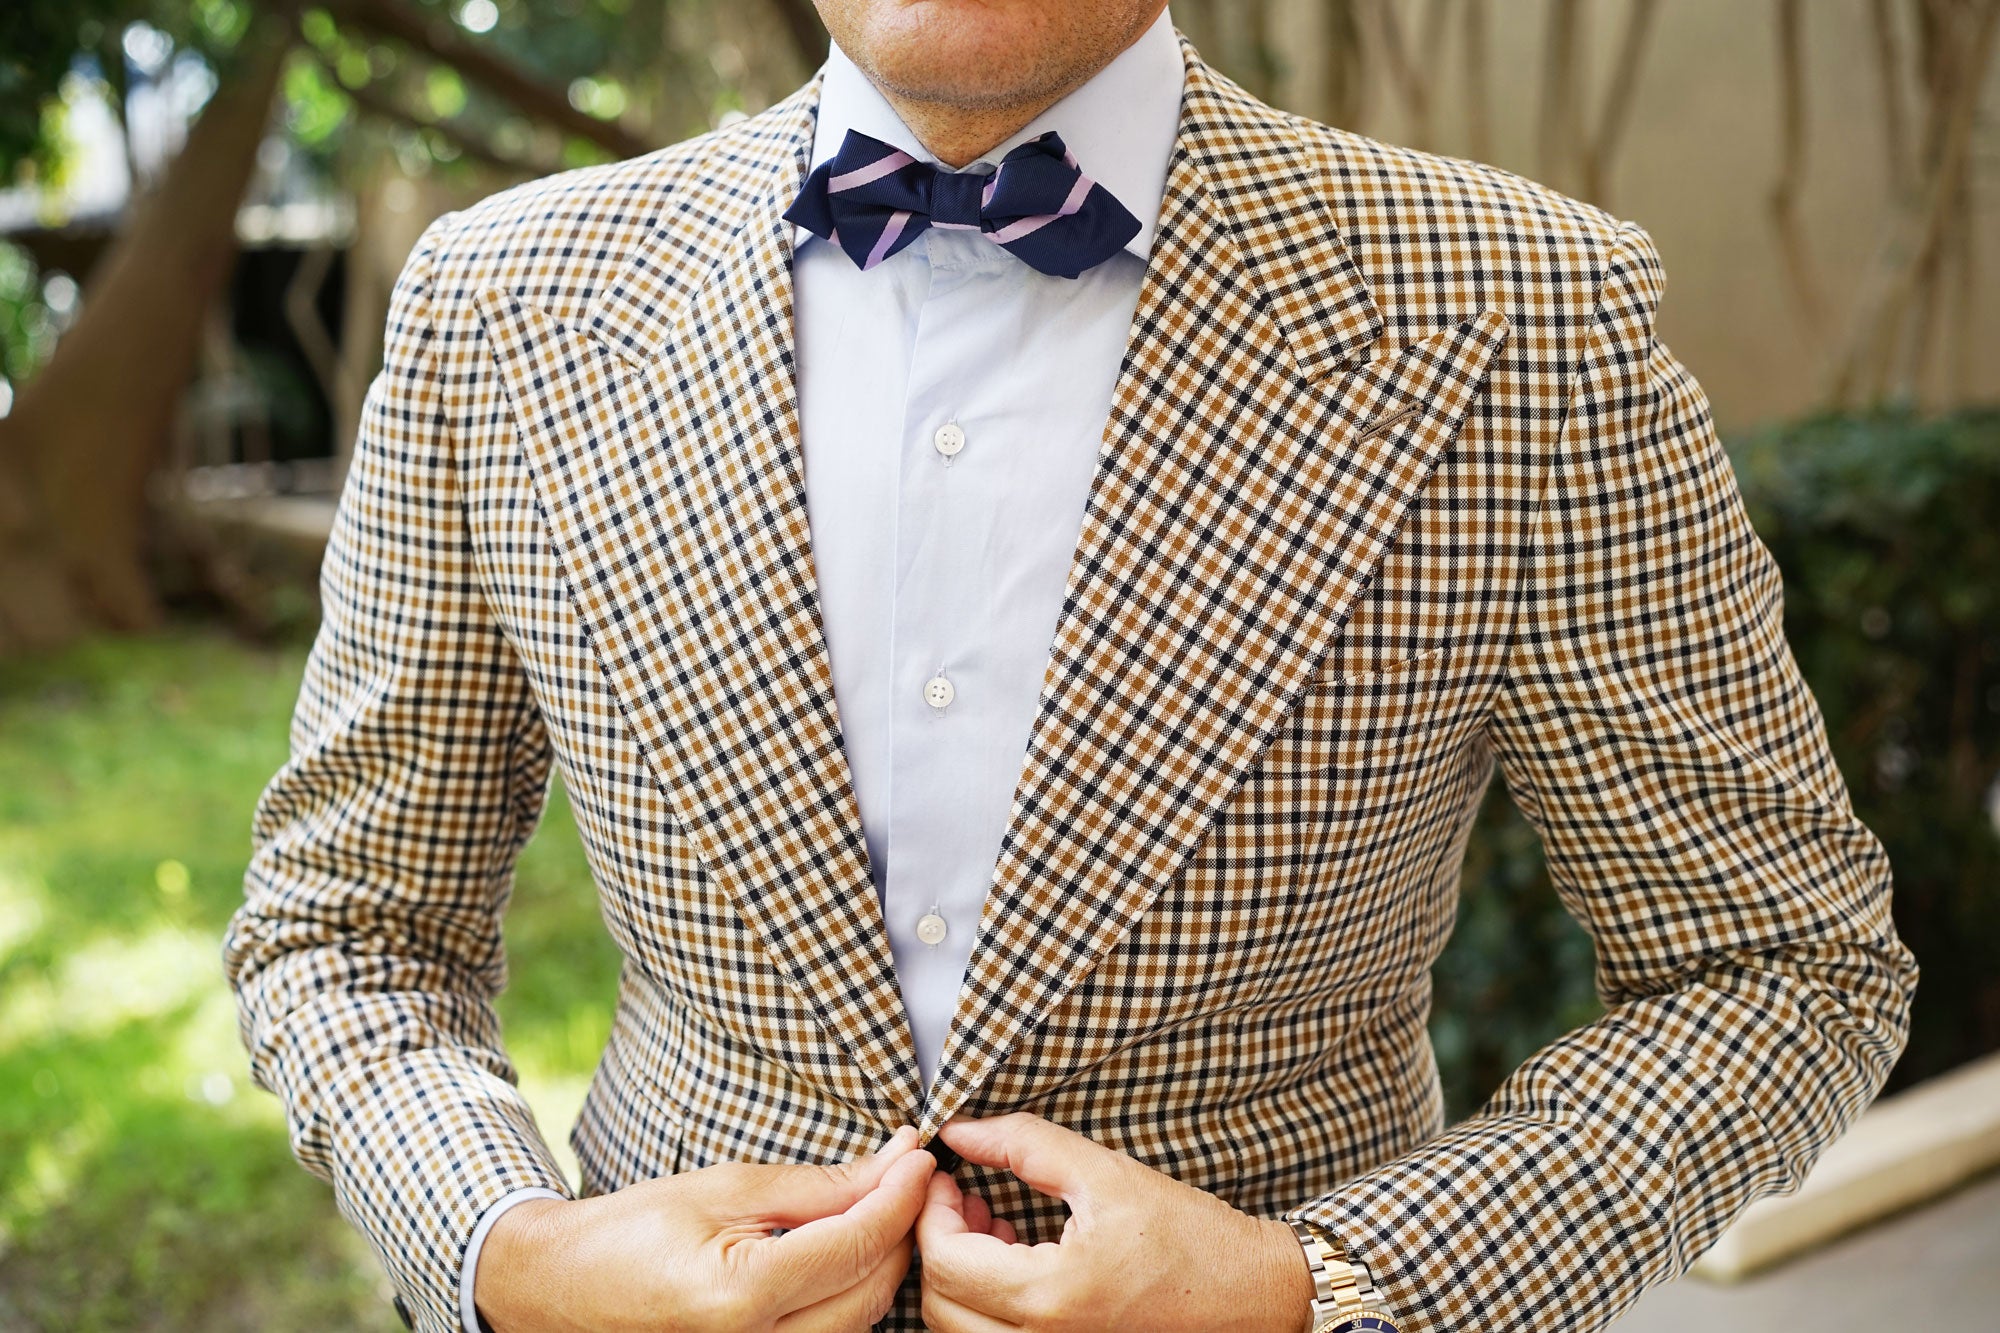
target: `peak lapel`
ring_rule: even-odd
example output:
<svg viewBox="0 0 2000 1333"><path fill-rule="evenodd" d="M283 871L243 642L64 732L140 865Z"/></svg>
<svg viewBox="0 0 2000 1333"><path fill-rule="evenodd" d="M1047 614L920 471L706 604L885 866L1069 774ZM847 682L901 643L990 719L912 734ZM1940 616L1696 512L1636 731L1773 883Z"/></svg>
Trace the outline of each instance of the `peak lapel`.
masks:
<svg viewBox="0 0 2000 1333"><path fill-rule="evenodd" d="M525 454L586 635L687 838L763 944L782 977L866 1072L844 1091L890 1124L910 1119L921 1095L918 1066L870 873L856 796L842 747L809 540L793 370L790 224L780 216L806 174L818 79L764 115L665 198L670 214L575 330L501 291L480 294L485 326L518 420Z"/></svg>
<svg viewBox="0 0 2000 1333"><path fill-rule="evenodd" d="M1181 122L1155 242L1114 395L1033 729L968 970L919 1128L928 1139L1128 928L1183 864L1324 655L1464 415L1509 327L1497 312L1479 312L1420 341L1362 362L1385 322L1334 225L1329 189L1291 122L1208 69L1183 37L1187 73Z"/></svg>

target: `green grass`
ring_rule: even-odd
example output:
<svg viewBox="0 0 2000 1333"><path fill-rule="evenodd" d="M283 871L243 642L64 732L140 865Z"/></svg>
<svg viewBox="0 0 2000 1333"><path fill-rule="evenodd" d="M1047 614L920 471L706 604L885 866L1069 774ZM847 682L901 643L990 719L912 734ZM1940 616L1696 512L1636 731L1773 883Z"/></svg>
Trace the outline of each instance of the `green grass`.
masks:
<svg viewBox="0 0 2000 1333"><path fill-rule="evenodd" d="M240 898L253 801L286 753L286 730L304 662L304 646L260 650L202 629L182 629L154 639L98 639L51 658L0 665L0 1330L400 1329L374 1256L334 1210L330 1191L292 1161L277 1100L251 1085L220 966L220 934ZM616 962L561 789L523 859L507 926L514 979L500 1006L524 1085L557 1152L607 1030Z"/></svg>

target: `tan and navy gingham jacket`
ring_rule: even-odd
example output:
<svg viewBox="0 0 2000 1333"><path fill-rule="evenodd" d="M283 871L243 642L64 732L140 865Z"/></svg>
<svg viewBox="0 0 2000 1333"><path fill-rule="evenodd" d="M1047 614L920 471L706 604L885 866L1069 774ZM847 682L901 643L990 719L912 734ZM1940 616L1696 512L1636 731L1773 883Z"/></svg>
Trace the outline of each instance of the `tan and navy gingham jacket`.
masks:
<svg viewBox="0 0 2000 1333"><path fill-rule="evenodd" d="M1274 110L1209 68L1183 37L1187 81L1159 228L1120 372L1014 804L935 1085L921 1087L845 761L814 582L792 368L788 205L808 164L818 81L761 114L637 160L553 176L438 220L407 263L323 570L324 621L307 667L286 762L258 805L246 899L225 946L257 1079L283 1096L297 1153L374 1244L425 1333L454 1330L461 1256L481 1211L513 1188L566 1185L514 1083L490 1001L505 979L500 924L515 859L560 768L624 967L610 1037L572 1137L587 1193L723 1161L839 1160L868 1150L895 1125L1028 1108L1256 1214L1319 1219L1365 1260L1410 1333L1599 1329L1649 1284L1677 1275L1754 1196L1790 1187L1877 1090L1902 1045L1915 966L1891 928L1886 858L1855 815L1780 627L1780 577L1748 525L1701 388L1653 332L1664 274L1645 229L1498 168L1400 148ZM1562 901L1593 934L1606 1016L1539 1051L1471 1119L1446 1127L1426 1024L1430 968L1451 929L1468 826L1495 766L1544 839ZM1059 1234L1064 1206L970 1163L957 1172L1034 1242ZM883 1327L921 1328L916 1270Z"/></svg>

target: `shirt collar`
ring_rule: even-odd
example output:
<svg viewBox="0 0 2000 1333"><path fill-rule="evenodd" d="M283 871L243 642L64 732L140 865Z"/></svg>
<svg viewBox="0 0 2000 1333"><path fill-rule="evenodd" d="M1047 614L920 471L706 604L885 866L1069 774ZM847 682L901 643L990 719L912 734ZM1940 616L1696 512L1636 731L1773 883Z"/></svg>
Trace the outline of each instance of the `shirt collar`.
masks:
<svg viewBox="0 0 2000 1333"><path fill-rule="evenodd" d="M1141 220L1140 230L1124 248L1144 261L1149 254L1178 126L1184 71L1180 43L1165 8L1148 29L1100 71L977 160L996 166L1010 150L1054 128L1088 174ZM920 161L940 165L851 58L833 43L825 63L809 172L837 152L849 129L856 129L910 153ZM794 227L794 249L815 236L801 227Z"/></svg>

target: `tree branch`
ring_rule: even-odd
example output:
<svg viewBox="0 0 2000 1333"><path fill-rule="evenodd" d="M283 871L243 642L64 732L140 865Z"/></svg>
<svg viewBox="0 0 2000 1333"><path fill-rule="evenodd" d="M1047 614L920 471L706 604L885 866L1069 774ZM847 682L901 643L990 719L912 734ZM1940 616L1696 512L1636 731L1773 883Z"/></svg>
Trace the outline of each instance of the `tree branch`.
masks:
<svg viewBox="0 0 2000 1333"><path fill-rule="evenodd" d="M1537 144L1538 174L1543 181L1559 186L1570 177L1576 144L1578 53L1583 44L1579 32L1583 17L1580 0L1553 0L1548 11L1545 38L1542 95L1538 121Z"/></svg>
<svg viewBox="0 0 2000 1333"><path fill-rule="evenodd" d="M348 98L364 113L411 130L433 132L466 155L510 175L528 177L541 175L555 169L553 164L541 164L508 156L480 138L449 122L425 120L406 109L370 84L355 89L341 82L336 71L323 55L314 50L314 57L325 71L332 86Z"/></svg>
<svg viewBox="0 0 2000 1333"><path fill-rule="evenodd" d="M1902 57L1889 0L1871 0L1871 17L1881 89L1887 180L1892 192L1900 192L1907 187L1909 179L1907 144L1908 134L1904 114L1904 95L1902 89Z"/></svg>
<svg viewBox="0 0 2000 1333"><path fill-rule="evenodd" d="M652 147L615 122L600 119L572 106L563 90L552 88L497 53L472 40L448 21L434 20L402 0L327 0L327 8L336 18L406 44L433 59L447 65L530 116L596 144L620 158L640 155Z"/></svg>
<svg viewBox="0 0 2000 1333"><path fill-rule="evenodd" d="M1846 406L1861 383L1871 349L1876 353L1874 372L1864 392L1873 399L1885 393L1895 345L1927 261L1943 239L1970 162L1970 148L1985 71L1990 67L2000 26L2000 0L1987 0L1975 10L1968 6L1960 25L1943 21L1934 33L1930 75L1931 131L1924 137L1935 149L1926 155L1927 174L1920 197L1897 210L1873 274L1864 285L1857 316L1843 350L1827 374L1822 396L1830 405Z"/></svg>
<svg viewBox="0 0 2000 1333"><path fill-rule="evenodd" d="M1805 177L1807 125L1800 8L1797 0L1778 0L1776 13L1778 34L1780 118L1780 175L1768 198L1768 208L1800 330L1811 343L1824 341L1825 315L1796 203Z"/></svg>
<svg viewBox="0 0 2000 1333"><path fill-rule="evenodd" d="M1471 158L1482 162L1491 160L1491 127L1489 62L1486 16L1486 0L1465 0L1462 11L1465 96Z"/></svg>
<svg viewBox="0 0 2000 1333"><path fill-rule="evenodd" d="M1374 8L1385 65L1411 116L1411 140L1419 148L1432 146L1429 89L1425 73L1412 61L1404 40L1400 21L1389 0L1378 0Z"/></svg>
<svg viewBox="0 0 2000 1333"><path fill-rule="evenodd" d="M1629 118L1652 21L1657 11L1657 0L1634 0L1599 119L1587 147L1585 163L1585 196L1602 207L1609 207L1609 172L1618 141Z"/></svg>

